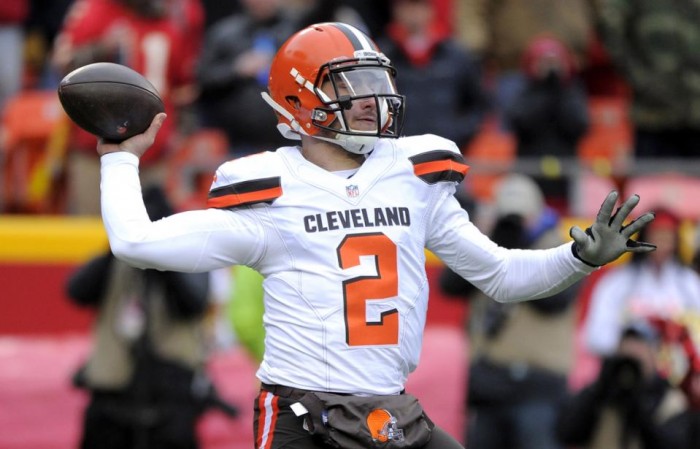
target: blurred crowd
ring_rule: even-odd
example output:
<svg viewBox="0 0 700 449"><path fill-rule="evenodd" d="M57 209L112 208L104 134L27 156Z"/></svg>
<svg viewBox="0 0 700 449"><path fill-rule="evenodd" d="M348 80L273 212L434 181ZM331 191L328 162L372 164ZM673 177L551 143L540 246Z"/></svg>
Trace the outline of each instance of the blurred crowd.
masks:
<svg viewBox="0 0 700 449"><path fill-rule="evenodd" d="M557 298L503 308L445 272L439 285L447 294L468 300L470 313L465 334L472 342L465 436L469 449L589 447L621 448L700 447L700 361L693 350L699 343L700 286L694 236L700 213L700 167L696 154L700 154L700 3L693 0L151 0L3 0L0 4L0 213L99 215L99 167L95 137L77 128L62 113L56 90L62 78L77 67L103 60L128 65L143 74L160 92L170 118L141 163L142 185L161 187L175 210L203 207L213 169L225 160L284 146L273 111L262 100L274 51L296 30L315 22L338 21L352 24L371 35L398 70L397 89L408 98L404 134L436 133L457 142L472 168L458 194L478 226L502 245L513 248L548 247L561 243L563 221L592 216L600 204L588 204L613 189L641 195L646 209L658 210L657 220L642 240L658 244L656 253L604 269L592 288L576 285ZM584 388L573 390L569 384L579 329L585 352L599 363L599 375ZM254 359L260 354L260 336L250 342Z"/></svg>
<svg viewBox="0 0 700 449"><path fill-rule="evenodd" d="M694 45L698 37L698 6L692 1L637 2L617 0L536 1L434 0L330 0L231 0L224 2L208 0L7 0L0 9L0 45L3 49L0 90L2 191L0 209L4 213L98 214L95 138L64 120L54 90L69 71L92 62L109 61L125 64L144 74L163 96L170 118L143 162L143 182L166 185L178 208L197 207L208 185L208 173L222 160L270 149L286 143L275 130L275 116L261 99L273 53L290 34L312 22L345 21L371 34L398 70L398 89L411 100L404 130L407 135L432 132L454 140L469 158L473 170L464 187L480 202L492 203L495 182L511 170L532 176L543 190L548 204L568 216L589 216L595 209L586 200L605 187L625 190L630 180L653 186L651 195L671 197L653 177L661 171L674 171L683 187L696 188L698 169L694 156L700 124L700 87ZM677 198L669 207L684 209Z"/></svg>

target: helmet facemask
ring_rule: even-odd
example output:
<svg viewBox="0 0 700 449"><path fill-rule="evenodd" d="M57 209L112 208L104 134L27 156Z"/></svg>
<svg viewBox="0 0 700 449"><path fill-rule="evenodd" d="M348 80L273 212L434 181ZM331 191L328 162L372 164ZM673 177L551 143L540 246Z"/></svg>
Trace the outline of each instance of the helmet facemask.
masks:
<svg viewBox="0 0 700 449"><path fill-rule="evenodd" d="M338 144L348 151L357 154L365 154L371 151L378 138L398 138L402 128L405 98L397 93L393 78L396 73L384 57L366 58L346 59L327 63L320 68L314 84L314 92L324 106L315 108L312 114L311 121L317 128L328 131L329 138L317 134L314 137ZM374 102L373 107L367 109L374 111L374 116L365 116L366 127L359 129L351 127L348 113L357 101ZM333 95L328 94L328 86L332 87Z"/></svg>

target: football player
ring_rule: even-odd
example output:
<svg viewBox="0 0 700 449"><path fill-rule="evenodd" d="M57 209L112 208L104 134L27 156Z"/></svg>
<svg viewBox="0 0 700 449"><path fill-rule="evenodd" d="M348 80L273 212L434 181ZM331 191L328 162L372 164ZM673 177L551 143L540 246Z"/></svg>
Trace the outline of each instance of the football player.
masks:
<svg viewBox="0 0 700 449"><path fill-rule="evenodd" d="M626 252L652 251L655 246L629 239L655 217L649 212L628 224L623 224L640 199L633 195L614 211L619 194L611 192L604 201L595 223L586 232L575 226L571 231L573 241L548 250L510 250L497 246L477 229L453 195L468 168L455 143L434 135L400 136L405 100L395 89L393 67L368 36L343 23L322 23L305 28L288 39L273 59L267 92L262 95L278 115L278 131L298 143L224 163L215 173L206 210L183 212L151 223L141 200L138 172L139 159L153 141L166 116L160 113L147 131L119 144L99 143L102 166L102 213L112 249L116 256L138 267L191 272L207 271L229 265L248 265L264 275L265 352L257 374L262 386L255 408L256 448L299 448L320 447L310 432L320 432L304 418L304 408L294 405L310 391L381 400L403 393L408 376L418 364L428 304L425 248L439 257L445 264L497 301L510 302L543 298L560 291ZM436 425L425 448L461 448L460 444ZM380 440L409 438L400 421L371 434ZM358 435L371 424L357 417Z"/></svg>

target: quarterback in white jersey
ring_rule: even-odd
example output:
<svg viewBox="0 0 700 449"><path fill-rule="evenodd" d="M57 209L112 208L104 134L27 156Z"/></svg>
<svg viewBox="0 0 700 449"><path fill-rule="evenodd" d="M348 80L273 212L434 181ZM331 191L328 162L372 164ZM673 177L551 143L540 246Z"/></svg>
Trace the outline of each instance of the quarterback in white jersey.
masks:
<svg viewBox="0 0 700 449"><path fill-rule="evenodd" d="M185 212L151 223L141 201L137 160L153 139L165 117L159 114L147 132L117 145L101 142L103 218L114 254L136 266L181 271L206 271L239 263L254 268L264 276L265 354L257 374L263 386L256 404L256 448L317 447L294 404L306 392L327 392L363 397L401 395L408 376L418 365L428 303L425 248L435 254L449 267L498 301L532 300L554 294L628 251L650 251L653 246L628 239L654 217L650 213L623 227L623 222L639 200L633 195L613 214L617 193L609 194L595 223L586 232L572 228L573 242L548 250L508 250L497 246L477 229L452 194L469 169L454 143L434 135L399 137L404 98L395 91L393 68L368 37L344 23L329 23L310 26L291 37L278 52L272 64L268 93L262 95L278 114L280 133L302 143L226 162L216 172L206 210ZM414 447L439 448L461 447L436 426L429 443Z"/></svg>

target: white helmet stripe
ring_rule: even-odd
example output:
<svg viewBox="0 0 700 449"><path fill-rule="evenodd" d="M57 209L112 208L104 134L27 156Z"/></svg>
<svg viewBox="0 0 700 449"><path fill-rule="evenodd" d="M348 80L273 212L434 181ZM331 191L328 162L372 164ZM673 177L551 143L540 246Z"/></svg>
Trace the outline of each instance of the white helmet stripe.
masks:
<svg viewBox="0 0 700 449"><path fill-rule="evenodd" d="M363 50L376 51L378 50L374 43L363 33L355 27L342 23L333 23L337 28L343 32L353 45L355 51L359 50Z"/></svg>

